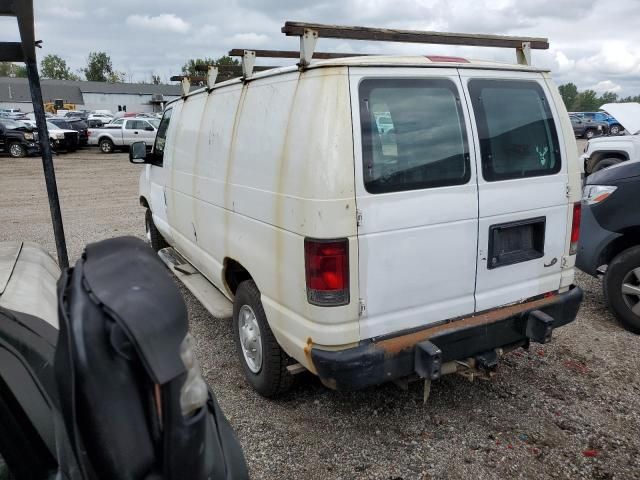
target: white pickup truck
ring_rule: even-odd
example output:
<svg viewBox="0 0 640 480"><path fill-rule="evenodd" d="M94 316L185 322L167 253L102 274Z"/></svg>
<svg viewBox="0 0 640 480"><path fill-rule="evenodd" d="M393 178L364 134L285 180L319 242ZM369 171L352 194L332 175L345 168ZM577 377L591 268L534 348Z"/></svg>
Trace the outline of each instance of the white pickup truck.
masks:
<svg viewBox="0 0 640 480"><path fill-rule="evenodd" d="M98 145L102 153L111 153L120 148L128 148L133 142L140 141L145 141L150 147L153 143L160 120L153 118L120 118L100 128L89 129L89 145Z"/></svg>
<svg viewBox="0 0 640 480"><path fill-rule="evenodd" d="M587 142L580 160L580 166L584 175L587 176L598 171L625 161L640 159L640 104L632 102L602 105L601 109L605 111L616 118L624 128L628 134L623 136L610 136L591 139Z"/></svg>

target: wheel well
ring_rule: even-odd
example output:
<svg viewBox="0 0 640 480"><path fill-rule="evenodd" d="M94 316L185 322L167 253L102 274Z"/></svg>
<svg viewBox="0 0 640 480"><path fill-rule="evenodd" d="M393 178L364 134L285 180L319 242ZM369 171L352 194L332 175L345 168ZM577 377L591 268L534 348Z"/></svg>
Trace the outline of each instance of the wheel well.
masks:
<svg viewBox="0 0 640 480"><path fill-rule="evenodd" d="M110 137L106 136L101 136L103 137L99 137L98 142L99 143L103 140L108 140L112 142L113 144L113 140Z"/></svg>
<svg viewBox="0 0 640 480"><path fill-rule="evenodd" d="M640 226L635 226L627 229L622 232L622 236L613 241L613 242L604 249L600 256L599 263L599 267L603 265L608 265L617 255L631 247L640 245Z"/></svg>
<svg viewBox="0 0 640 480"><path fill-rule="evenodd" d="M591 156L589 160L589 166L588 171L591 172L597 163L601 160L605 158L617 158L623 161L625 161L629 159L627 154L622 152L610 151L603 151L601 152L594 152Z"/></svg>
<svg viewBox="0 0 640 480"><path fill-rule="evenodd" d="M243 281L248 280L252 278L248 271L238 262L235 260L227 257L224 261L224 270L223 277L228 290L235 294L238 287Z"/></svg>
<svg viewBox="0 0 640 480"><path fill-rule="evenodd" d="M147 200L144 196L140 196L139 199L139 201L140 205L146 208L150 208Z"/></svg>

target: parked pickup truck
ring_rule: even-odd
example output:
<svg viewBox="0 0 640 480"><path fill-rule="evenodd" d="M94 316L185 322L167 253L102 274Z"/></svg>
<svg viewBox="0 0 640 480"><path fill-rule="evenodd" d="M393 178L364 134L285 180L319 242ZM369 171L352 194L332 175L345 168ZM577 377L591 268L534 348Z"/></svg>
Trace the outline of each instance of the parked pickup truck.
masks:
<svg viewBox="0 0 640 480"><path fill-rule="evenodd" d="M632 102L626 103L616 103L603 105L601 108L610 114L614 115L629 135L589 139L580 160L580 165L585 177L589 175L603 169L628 160L635 160L640 159L640 104Z"/></svg>
<svg viewBox="0 0 640 480"><path fill-rule="evenodd" d="M89 145L98 145L102 153L113 153L116 149L127 148L134 142L139 141L144 141L149 145L153 144L160 120L151 118L131 118L133 119L120 118L100 128L89 129Z"/></svg>

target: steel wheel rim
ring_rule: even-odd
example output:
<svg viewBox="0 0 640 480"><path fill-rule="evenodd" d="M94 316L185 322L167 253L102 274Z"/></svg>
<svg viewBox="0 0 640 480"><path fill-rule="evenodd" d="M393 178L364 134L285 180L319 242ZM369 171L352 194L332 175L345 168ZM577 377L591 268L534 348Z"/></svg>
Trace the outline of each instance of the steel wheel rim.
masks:
<svg viewBox="0 0 640 480"><path fill-rule="evenodd" d="M257 318L252 308L248 305L243 305L240 309L238 315L238 324L240 343L245 361L249 370L253 373L257 373L261 370L263 359L262 345L261 338L261 334Z"/></svg>
<svg viewBox="0 0 640 480"><path fill-rule="evenodd" d="M15 144L14 144L10 146L10 151L13 157L18 157L22 156L22 149L19 145Z"/></svg>
<svg viewBox="0 0 640 480"><path fill-rule="evenodd" d="M640 267L636 267L626 274L623 280L621 289L624 302L634 315L640 317Z"/></svg>
<svg viewBox="0 0 640 480"><path fill-rule="evenodd" d="M102 151L107 153L111 151L111 146L109 142L102 142Z"/></svg>

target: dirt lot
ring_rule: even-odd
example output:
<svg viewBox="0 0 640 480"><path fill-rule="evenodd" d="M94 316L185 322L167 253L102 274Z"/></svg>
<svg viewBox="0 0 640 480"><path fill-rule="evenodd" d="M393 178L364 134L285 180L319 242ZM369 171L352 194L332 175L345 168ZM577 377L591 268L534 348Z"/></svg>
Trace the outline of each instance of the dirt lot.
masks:
<svg viewBox="0 0 640 480"><path fill-rule="evenodd" d="M423 407L421 385L413 384L407 393L389 385L353 393L327 391L312 375L301 375L291 395L276 401L263 399L246 386L235 357L229 320L213 319L189 293L184 291L205 375L242 442L253 478L296 479L370 478L393 479L459 478L578 478L621 479L640 478L640 338L623 330L605 308L599 281L579 274L578 283L584 288L586 299L576 322L556 332L552 343L510 353L500 367L498 376L491 382L470 383L462 377L446 377L434 384L430 401ZM86 243L117 235L143 235L143 210L137 203L137 179L140 168L129 164L125 154L102 155L91 149L61 156L55 160L70 257L75 261ZM55 252L40 162L38 158L17 160L0 158L0 240L25 239L36 241Z"/></svg>

